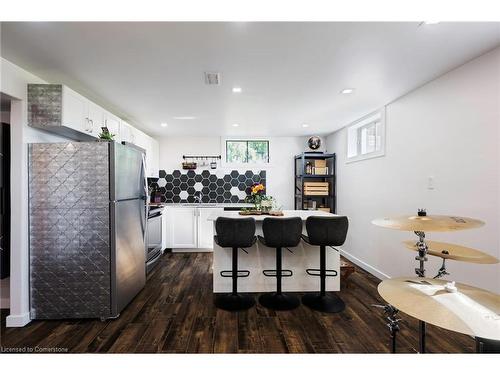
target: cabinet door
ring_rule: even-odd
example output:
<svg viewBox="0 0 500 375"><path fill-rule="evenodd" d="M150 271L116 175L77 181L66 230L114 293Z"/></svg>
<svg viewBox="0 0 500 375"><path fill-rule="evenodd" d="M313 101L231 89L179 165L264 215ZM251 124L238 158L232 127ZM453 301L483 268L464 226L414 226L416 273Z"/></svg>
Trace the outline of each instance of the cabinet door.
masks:
<svg viewBox="0 0 500 375"><path fill-rule="evenodd" d="M120 134L119 136L120 130L120 119L112 114L106 111L105 113L104 111L104 124L108 129L110 133L115 135L114 139L116 140L114 141L121 141L119 140Z"/></svg>
<svg viewBox="0 0 500 375"><path fill-rule="evenodd" d="M101 133L101 129L104 125L104 110L99 106L89 101L88 104L88 116L90 120L91 129L90 130L90 134L96 137Z"/></svg>
<svg viewBox="0 0 500 375"><path fill-rule="evenodd" d="M147 150L148 163L149 177L159 178L159 145L158 141L152 138L150 138L150 143L148 151Z"/></svg>
<svg viewBox="0 0 500 375"><path fill-rule="evenodd" d="M198 248L203 249L213 249L214 224L214 221L208 221L208 217L215 213L222 213L224 208L199 208L198 225Z"/></svg>
<svg viewBox="0 0 500 375"><path fill-rule="evenodd" d="M197 226L198 220L196 208L188 207L177 207L171 211L173 211L171 227L172 225L172 236L173 240L172 247L174 249L192 248L197 248Z"/></svg>
<svg viewBox="0 0 500 375"><path fill-rule="evenodd" d="M62 97L62 125L73 129L83 133L90 133L90 124L88 116L88 100L67 87L63 86Z"/></svg>
<svg viewBox="0 0 500 375"><path fill-rule="evenodd" d="M119 131L119 136L117 139L120 143L123 141L127 142L131 142L130 139L130 125L124 121L122 121L120 122Z"/></svg>

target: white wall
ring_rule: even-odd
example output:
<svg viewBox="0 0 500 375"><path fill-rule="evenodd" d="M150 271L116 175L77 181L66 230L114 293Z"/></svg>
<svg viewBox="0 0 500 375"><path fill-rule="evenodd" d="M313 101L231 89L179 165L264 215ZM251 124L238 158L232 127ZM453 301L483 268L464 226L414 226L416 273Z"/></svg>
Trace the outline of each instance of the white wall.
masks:
<svg viewBox="0 0 500 375"><path fill-rule="evenodd" d="M31 142L51 142L64 141L65 139L27 126L27 83L46 83L39 78L2 58L0 62L1 74L0 91L16 99L11 102L11 187L11 266L10 289L10 314L7 318L7 326L23 326L29 322L29 273L28 236L29 232L28 221L28 179L27 144Z"/></svg>
<svg viewBox="0 0 500 375"><path fill-rule="evenodd" d="M400 241L417 238L413 234L375 227L370 223L372 219L388 215L413 214L419 208L427 208L429 214L452 214L483 219L487 225L478 229L448 233L428 233L428 239L455 243L479 249L500 258L499 218L500 209L500 48L497 49L458 68L391 103L386 108L386 153L384 157L346 164L346 130L342 129L327 138L328 151L338 153L338 212L350 218L349 236L342 249L379 276L413 275L416 262L413 253L403 247ZM500 293L500 265L479 265L450 261L448 267L453 279ZM433 276L439 265L435 258L426 264L429 276ZM435 190L427 190L427 176L434 176Z"/></svg>
<svg viewBox="0 0 500 375"><path fill-rule="evenodd" d="M266 170L267 194L273 196L284 209L294 209L294 171L293 156L298 154L306 150L306 142L307 138L299 137L268 137L270 144L270 161L269 165L258 165L252 167L240 166L235 167L222 164L221 168L225 170L242 170L251 169ZM167 172L175 169L180 169L183 155L223 155L224 138L213 136L215 137L167 137L159 139L160 157L159 167Z"/></svg>

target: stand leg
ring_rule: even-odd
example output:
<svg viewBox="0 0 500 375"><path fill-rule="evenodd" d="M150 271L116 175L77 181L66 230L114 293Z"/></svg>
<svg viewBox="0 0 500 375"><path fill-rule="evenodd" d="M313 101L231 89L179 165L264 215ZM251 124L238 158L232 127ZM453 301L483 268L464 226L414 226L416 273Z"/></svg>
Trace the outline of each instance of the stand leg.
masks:
<svg viewBox="0 0 500 375"><path fill-rule="evenodd" d="M233 295L237 295L238 274L238 248L233 248L232 251L232 293Z"/></svg>
<svg viewBox="0 0 500 375"><path fill-rule="evenodd" d="M391 332L391 353L395 354L396 352L396 336L397 332L395 331L393 332Z"/></svg>
<svg viewBox="0 0 500 375"><path fill-rule="evenodd" d="M396 337L397 333L400 329L398 322L402 319L400 319L395 316L400 312L396 308L389 304L385 305L381 305L375 304L374 307L382 308L386 314L387 326L389 328L391 340L391 353L396 353Z"/></svg>
<svg viewBox="0 0 500 375"><path fill-rule="evenodd" d="M426 323L423 321L419 321L419 353L426 353L425 345L426 335Z"/></svg>

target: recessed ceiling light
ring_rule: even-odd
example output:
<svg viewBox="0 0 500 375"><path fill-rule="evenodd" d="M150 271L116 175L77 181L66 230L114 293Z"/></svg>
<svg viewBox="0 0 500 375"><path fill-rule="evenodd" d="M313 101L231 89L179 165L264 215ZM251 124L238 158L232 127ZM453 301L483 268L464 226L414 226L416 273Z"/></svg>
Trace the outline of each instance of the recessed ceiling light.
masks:
<svg viewBox="0 0 500 375"><path fill-rule="evenodd" d="M302 127L305 128L309 127L309 125L307 124L302 124Z"/></svg>
<svg viewBox="0 0 500 375"><path fill-rule="evenodd" d="M173 118L173 119L178 120L193 120L197 118L194 116L176 116L174 117Z"/></svg>
<svg viewBox="0 0 500 375"><path fill-rule="evenodd" d="M341 93L344 94L350 94L354 92L354 88L346 88L342 90Z"/></svg>
<svg viewBox="0 0 500 375"><path fill-rule="evenodd" d="M161 125L160 123L161 127L166 127L169 125L166 123L161 123Z"/></svg>
<svg viewBox="0 0 500 375"><path fill-rule="evenodd" d="M235 123L231 125L234 127L238 127L240 125L236 123Z"/></svg>
<svg viewBox="0 0 500 375"><path fill-rule="evenodd" d="M423 21L423 24L427 25L431 25L438 24L441 22L439 21L432 20L430 21Z"/></svg>
<svg viewBox="0 0 500 375"><path fill-rule="evenodd" d="M232 90L233 93L240 93L242 92L242 88L240 87L233 87Z"/></svg>

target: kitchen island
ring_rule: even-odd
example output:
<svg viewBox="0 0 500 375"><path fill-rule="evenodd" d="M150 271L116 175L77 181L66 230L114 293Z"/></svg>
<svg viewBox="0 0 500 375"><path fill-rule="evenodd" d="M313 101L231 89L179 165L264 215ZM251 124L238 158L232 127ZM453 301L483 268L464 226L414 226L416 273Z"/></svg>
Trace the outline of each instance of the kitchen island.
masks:
<svg viewBox="0 0 500 375"><path fill-rule="evenodd" d="M238 256L238 269L251 271L249 277L238 279L238 292L271 292L276 290L276 278L263 276L263 269L275 269L276 262L275 257L275 249L267 247L257 241L255 245L245 249L248 254L240 250ZM282 287L284 292L312 292L319 291L319 277L308 276L306 272L306 268L319 268L319 246L313 246L301 241L298 246L290 249L292 253L283 248L283 269L292 270L294 276L282 278ZM232 278L225 278L220 276L220 271L231 269L231 248L222 248L214 242L213 247L213 293L231 292ZM337 276L326 278L326 291L340 291L340 254L332 248L327 248L326 267L337 272ZM283 217L300 217L303 222L303 233L306 234L305 221L309 216L337 216L333 214L321 211L285 210ZM236 211L223 211L221 212L214 212L206 219L215 225L215 221L218 217L245 218ZM256 235L262 235L262 222L267 217L274 217L267 215L250 216L256 220Z"/></svg>

